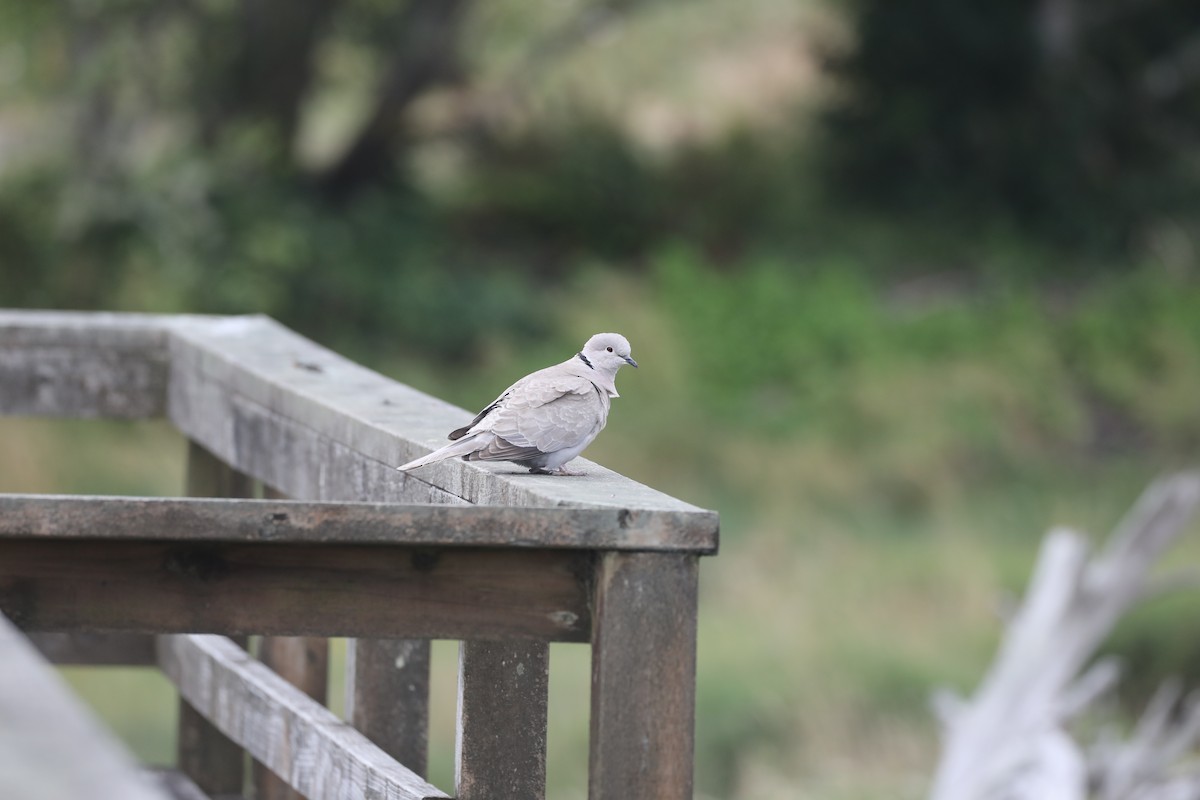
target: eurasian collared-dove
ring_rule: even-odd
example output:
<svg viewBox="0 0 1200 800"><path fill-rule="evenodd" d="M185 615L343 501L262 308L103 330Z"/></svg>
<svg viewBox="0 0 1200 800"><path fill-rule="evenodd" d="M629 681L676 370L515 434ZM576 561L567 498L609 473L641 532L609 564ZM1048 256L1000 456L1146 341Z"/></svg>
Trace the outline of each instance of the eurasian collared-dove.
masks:
<svg viewBox="0 0 1200 800"><path fill-rule="evenodd" d="M591 337L580 352L564 362L535 372L517 381L478 414L471 423L450 433L453 443L399 467L399 471L407 471L459 455L466 460L509 461L528 467L531 473L571 475L562 465L580 454L605 426L611 399L619 396L615 387L615 374L625 364L638 367L632 356L629 342L619 333L601 333Z"/></svg>

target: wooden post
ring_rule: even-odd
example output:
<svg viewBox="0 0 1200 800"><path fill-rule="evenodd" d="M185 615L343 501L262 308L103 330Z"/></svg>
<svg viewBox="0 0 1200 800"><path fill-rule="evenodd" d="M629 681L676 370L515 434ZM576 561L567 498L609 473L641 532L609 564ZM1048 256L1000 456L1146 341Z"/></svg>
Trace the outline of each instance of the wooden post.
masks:
<svg viewBox="0 0 1200 800"><path fill-rule="evenodd" d="M345 715L352 725L385 752L420 776L427 777L430 653L429 640L352 639L347 642L345 698Z"/></svg>
<svg viewBox="0 0 1200 800"><path fill-rule="evenodd" d="M209 796L221 794L242 795L245 777L245 755L240 747L223 734L182 697L179 704L178 737L178 766ZM187 459L186 487L188 496L205 497L253 497L253 481L247 476L230 468L198 444L189 440ZM245 646L245 638L239 642Z"/></svg>
<svg viewBox="0 0 1200 800"><path fill-rule="evenodd" d="M263 637L259 644L258 660L322 705L327 705L329 648L327 639L320 637ZM253 765L256 800L302 800L302 796L260 762L254 761ZM287 499L284 494L270 487L264 487L263 496L267 499Z"/></svg>
<svg viewBox="0 0 1200 800"><path fill-rule="evenodd" d="M592 670L589 784L589 800L692 800L693 773L698 558L694 555L627 552L607 552L597 560L593 593Z"/></svg>
<svg viewBox="0 0 1200 800"><path fill-rule="evenodd" d="M456 730L456 793L459 800L540 800L545 796L546 745L549 645L542 642L497 642L463 641L460 645L458 710Z"/></svg>

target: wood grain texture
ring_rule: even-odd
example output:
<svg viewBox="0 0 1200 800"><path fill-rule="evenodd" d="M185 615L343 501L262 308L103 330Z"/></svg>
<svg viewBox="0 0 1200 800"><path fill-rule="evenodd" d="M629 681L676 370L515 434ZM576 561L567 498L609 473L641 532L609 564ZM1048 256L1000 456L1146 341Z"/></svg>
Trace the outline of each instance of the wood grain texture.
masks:
<svg viewBox="0 0 1200 800"><path fill-rule="evenodd" d="M134 541L0 539L0 610L25 630L54 631L202 632L296 636L340 636L493 639L510 638L586 642L591 622L584 580L591 556L577 551L432 549L377 545L205 544Z"/></svg>
<svg viewBox="0 0 1200 800"><path fill-rule="evenodd" d="M182 635L159 638L159 665L189 702L203 712L219 729L245 747L253 757L270 767L303 795L316 800L367 797L383 800L422 800L447 796L395 761L351 727L223 637Z"/></svg>
<svg viewBox="0 0 1200 800"><path fill-rule="evenodd" d="M237 469L298 499L403 502L469 503L481 505L623 509L632 514L674 512L683 516L664 523L665 530L709 530L715 543L716 516L579 458L572 465L587 474L576 478L533 476L511 466L449 461L406 476L391 468L444 443L446 433L470 419L472 414L359 366L263 317L219 317L7 311L0 311L0 413L94 416L153 416L165 411L179 430ZM672 550L669 537L658 545Z"/></svg>
<svg viewBox="0 0 1200 800"><path fill-rule="evenodd" d="M271 542L360 544L391 543L448 547L497 547L614 550L666 550L711 553L717 547L714 528L693 526L698 518L673 512L645 513L619 509L511 508L488 506L335 502L320 503L270 499L254 500L156 498L0 494L0 538L13 537L168 540L206 542Z"/></svg>
<svg viewBox="0 0 1200 800"><path fill-rule="evenodd" d="M538 642L493 642L465 641L460 643L458 713L456 732L456 791L458 800L540 800L545 797L546 764L547 702L549 671L549 645Z"/></svg>
<svg viewBox="0 0 1200 800"><path fill-rule="evenodd" d="M101 543L93 513L61 501L53 512L14 502L0 510L0 606L30 629L71 630L255 632L272 635L434 636L489 641L593 641L593 699L590 789L593 798L690 798L695 656L696 556L717 551L718 515L660 493L580 458L571 465L586 472L582 478L531 476L516 467L452 460L406 475L392 468L444 443L445 434L471 418L470 413L367 370L262 317L169 317L0 311L0 384L0 412L92 416L166 416L195 443L202 463L233 466L200 470L191 495L243 495L254 480L306 501L409 504L404 509L374 509L380 521L363 526L365 509L240 506L249 519L209 518L217 506L110 505L100 512L115 542ZM449 506L492 506L457 515Z"/></svg>
<svg viewBox="0 0 1200 800"><path fill-rule="evenodd" d="M259 643L258 658L267 667L321 705L326 705L328 690L328 666L329 648L327 639L318 637L263 637ZM254 762L254 781L256 788L256 800L303 800L302 796L262 764Z"/></svg>
<svg viewBox="0 0 1200 800"><path fill-rule="evenodd" d="M27 800L55 800L86 797L95 800L167 800L168 795L143 778L131 757L108 730L96 721L55 672L5 618L0 618L0 797Z"/></svg>
<svg viewBox="0 0 1200 800"><path fill-rule="evenodd" d="M692 798L695 708L697 557L684 554L634 553L607 553L597 561L593 606L591 726L589 778L589 800L688 800Z"/></svg>
<svg viewBox="0 0 1200 800"><path fill-rule="evenodd" d="M403 463L444 443L447 433L470 419L472 414L359 366L265 318L239 318L226 325L186 323L173 327L171 342L172 367L168 414L180 430L204 443L230 463L295 497L311 499L360 499L344 492L348 482L341 472L367 478L371 464L389 466ZM645 512L666 511L710 515L706 512L580 458L572 464L588 474L569 479L530 475L513 466L482 466L476 462L448 461L414 474L371 475L370 500L415 500L430 487L478 505L613 507ZM330 469L315 482L297 466L296 455L343 447L355 469ZM306 457L298 460L306 466L323 463Z"/></svg>
<svg viewBox="0 0 1200 800"><path fill-rule="evenodd" d="M166 317L146 315L65 313L61 312L17 312L0 310L0 414L39 416L137 418L162 416L165 408L168 364Z"/></svg>
<svg viewBox="0 0 1200 800"><path fill-rule="evenodd" d="M388 754L423 777L427 774L430 670L430 645L428 640L352 639L347 642L345 713L352 725Z"/></svg>

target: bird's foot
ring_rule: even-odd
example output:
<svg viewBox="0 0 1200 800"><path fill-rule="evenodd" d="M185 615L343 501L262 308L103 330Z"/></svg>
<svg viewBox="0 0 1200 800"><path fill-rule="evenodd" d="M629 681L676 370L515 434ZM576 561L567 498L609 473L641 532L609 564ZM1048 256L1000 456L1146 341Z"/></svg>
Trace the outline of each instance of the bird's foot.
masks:
<svg viewBox="0 0 1200 800"><path fill-rule="evenodd" d="M532 474L567 476L577 477L587 474L581 471L574 471L566 469L565 466L561 466L554 470L547 470L540 468L532 468L528 471Z"/></svg>

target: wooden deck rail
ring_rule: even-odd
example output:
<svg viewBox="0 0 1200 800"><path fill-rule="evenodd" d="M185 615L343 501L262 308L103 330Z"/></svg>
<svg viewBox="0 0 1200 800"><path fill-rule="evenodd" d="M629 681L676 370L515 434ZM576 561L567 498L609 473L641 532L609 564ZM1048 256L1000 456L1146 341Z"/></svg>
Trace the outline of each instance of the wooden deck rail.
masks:
<svg viewBox="0 0 1200 800"><path fill-rule="evenodd" d="M461 639L455 794L461 800L544 797L548 643L590 642L592 649L589 797L593 800L691 800L698 558L717 550L718 517L583 460L583 478L533 477L515 467L448 461L405 476L392 468L439 445L470 414L348 361L263 317L211 317L0 311L0 414L167 419L189 439L187 498L136 498L0 495L0 610L59 663L153 663L175 683L181 696L179 768L209 797L242 796L244 752L254 759L257 797L447 797L425 781L430 638ZM324 643L326 636L352 636L346 688L349 724L340 723L319 703ZM265 635L262 664L240 649L247 634Z"/></svg>

